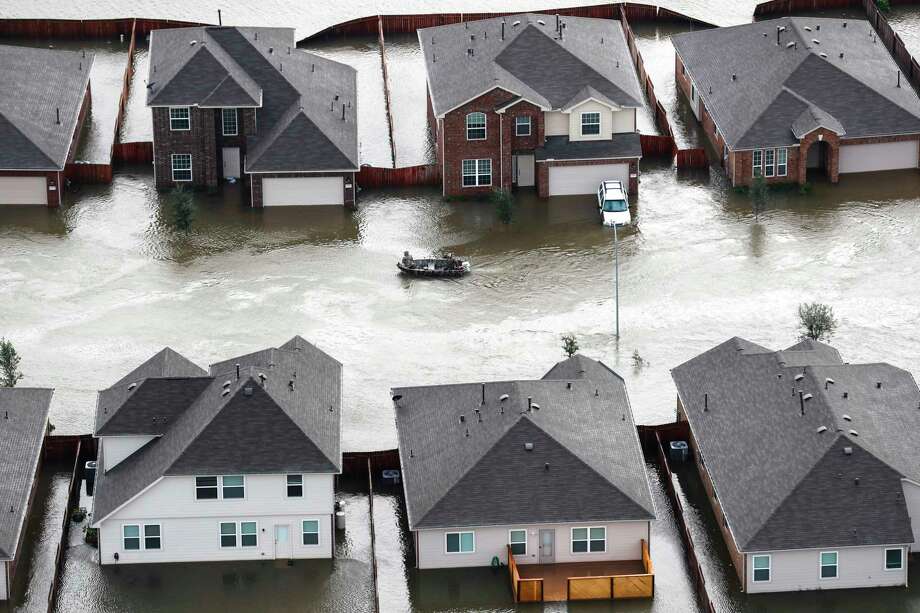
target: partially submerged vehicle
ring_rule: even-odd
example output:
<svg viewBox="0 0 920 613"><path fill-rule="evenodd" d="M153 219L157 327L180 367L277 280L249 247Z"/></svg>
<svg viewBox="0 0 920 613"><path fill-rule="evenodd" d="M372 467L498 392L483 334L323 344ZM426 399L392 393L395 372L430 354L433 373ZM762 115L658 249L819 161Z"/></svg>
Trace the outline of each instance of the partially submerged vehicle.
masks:
<svg viewBox="0 0 920 613"><path fill-rule="evenodd" d="M469 261L455 256L449 253L445 253L439 257L415 259L406 250L401 260L396 265L402 273L422 277L445 277L454 278L463 276L472 270Z"/></svg>
<svg viewBox="0 0 920 613"><path fill-rule="evenodd" d="M607 226L623 226L631 223L627 191L620 180L604 180L599 186L597 192L598 205L603 224Z"/></svg>

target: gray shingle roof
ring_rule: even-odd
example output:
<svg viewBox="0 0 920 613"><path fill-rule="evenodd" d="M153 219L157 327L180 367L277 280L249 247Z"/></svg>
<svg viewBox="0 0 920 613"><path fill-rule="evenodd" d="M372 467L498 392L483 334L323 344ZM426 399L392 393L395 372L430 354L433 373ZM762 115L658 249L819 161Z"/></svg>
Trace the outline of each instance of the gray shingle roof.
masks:
<svg viewBox="0 0 920 613"><path fill-rule="evenodd" d="M398 396L396 418L410 529L524 523L654 519L654 508L623 379L600 363L578 355L557 365L541 380L485 383L485 404L482 403L483 384L442 385L393 389ZM538 407L528 411L528 398ZM525 450L524 443L533 443L533 450Z"/></svg>
<svg viewBox="0 0 920 613"><path fill-rule="evenodd" d="M147 104L152 106L257 107L258 134L248 138L245 172L272 172L346 170L358 168L356 71L349 66L296 49L293 29L276 28L201 27L153 31L151 42L151 53Z"/></svg>
<svg viewBox="0 0 920 613"><path fill-rule="evenodd" d="M559 40L555 30L555 15L521 14L513 16L421 29L418 33L425 60L434 113L440 115L477 96L498 87L519 95L541 106L556 110L568 107L588 97L592 90L601 101L611 101L621 107L637 108L643 105L643 93L633 66L620 22L613 20L573 17L562 17L566 26L563 38ZM505 40L501 38L503 20L505 24Z"/></svg>
<svg viewBox="0 0 920 613"><path fill-rule="evenodd" d="M65 166L74 136L77 122L89 81L94 55L75 52L0 45L0 144L0 170L61 170ZM60 109L60 124L56 119Z"/></svg>
<svg viewBox="0 0 920 613"><path fill-rule="evenodd" d="M809 340L782 351L771 351L736 337L675 368L672 373L681 400L735 540L742 551L859 545L908 543L914 540L903 499L900 476L920 480L920 458L910 434L920 428L920 391L910 373L887 364L844 364L835 348ZM844 446L853 449L852 455L843 453Z"/></svg>
<svg viewBox="0 0 920 613"><path fill-rule="evenodd" d="M160 434L149 443L107 472L99 471L94 502L94 521L98 522L160 478L167 475L284 473L289 472L336 473L341 471L340 427L341 407L341 364L300 337L296 337L280 347L257 352L211 365L210 377L185 379L188 385L200 390L203 380L208 384L183 411L163 410L171 414ZM132 393L139 393L150 383L149 379ZM104 444L100 464L105 467ZM237 363L240 367L240 377L235 376ZM265 445L269 436L273 444Z"/></svg>
<svg viewBox="0 0 920 613"><path fill-rule="evenodd" d="M0 467L0 518L0 561L13 559L17 554L20 531L24 529L28 502L46 429L49 410L53 390L32 388L0 388Z"/></svg>
<svg viewBox="0 0 920 613"><path fill-rule="evenodd" d="M832 129L842 128L847 138L920 133L920 99L905 79L897 88L897 65L867 21L804 17L788 17L744 25L673 35L672 43L696 84L697 91L731 149L746 149L767 146L785 146L798 144L797 132L820 125ZM816 116L812 121L802 115L809 110ZM785 28L780 34L780 46L777 42L777 28Z"/></svg>
<svg viewBox="0 0 920 613"><path fill-rule="evenodd" d="M583 141L570 141L568 136L550 136L546 137L543 147L536 149L535 154L537 160L595 159L634 158L641 158L642 154L640 134L636 133L617 133L609 140Z"/></svg>

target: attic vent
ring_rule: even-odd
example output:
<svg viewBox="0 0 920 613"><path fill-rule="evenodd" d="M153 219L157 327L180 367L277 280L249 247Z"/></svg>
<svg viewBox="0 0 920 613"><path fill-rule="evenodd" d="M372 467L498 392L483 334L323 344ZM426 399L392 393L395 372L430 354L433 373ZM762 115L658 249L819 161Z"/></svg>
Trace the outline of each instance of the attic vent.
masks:
<svg viewBox="0 0 920 613"><path fill-rule="evenodd" d="M822 52L818 54L820 55L819 56L825 59L828 57L826 53Z"/></svg>
<svg viewBox="0 0 920 613"><path fill-rule="evenodd" d="M820 45L820 41L817 39L812 39L812 41L811 42L816 45Z"/></svg>
<svg viewBox="0 0 920 613"><path fill-rule="evenodd" d="M858 436L858 432L854 430L851 429L849 432L850 435L853 436Z"/></svg>
<svg viewBox="0 0 920 613"><path fill-rule="evenodd" d="M541 406L536 403L531 403L531 408L534 410L540 410Z"/></svg>
<svg viewBox="0 0 920 613"><path fill-rule="evenodd" d="M803 396L803 400L806 401L807 401L813 398L813 396L811 393L807 393Z"/></svg>
<svg viewBox="0 0 920 613"><path fill-rule="evenodd" d="M845 455L852 455L853 451L852 447L851 447L848 446L843 448L843 451Z"/></svg>
<svg viewBox="0 0 920 613"><path fill-rule="evenodd" d="M817 433L820 434L826 431L827 431L827 427L822 425L817 428Z"/></svg>
<svg viewBox="0 0 920 613"><path fill-rule="evenodd" d="M521 21L519 20L517 20L512 23L512 27L516 27L520 25Z"/></svg>
<svg viewBox="0 0 920 613"><path fill-rule="evenodd" d="M229 380L228 380L223 383L223 387L228 387L233 383Z"/></svg>
<svg viewBox="0 0 920 613"><path fill-rule="evenodd" d="M796 375L795 375L794 379L796 382L800 381L804 378L804 374L800 373Z"/></svg>
<svg viewBox="0 0 920 613"><path fill-rule="evenodd" d="M132 391L137 387L137 383L135 382L136 383L132 383L127 387L128 391Z"/></svg>
<svg viewBox="0 0 920 613"><path fill-rule="evenodd" d="M846 421L852 421L851 415L845 414L841 417Z"/></svg>
<svg viewBox="0 0 920 613"><path fill-rule="evenodd" d="M228 389L224 389L221 394L222 396L223 397L224 397L230 394L230 390Z"/></svg>
<svg viewBox="0 0 920 613"><path fill-rule="evenodd" d="M509 396L508 394L503 394L499 397L499 401L502 402L508 400Z"/></svg>
<svg viewBox="0 0 920 613"><path fill-rule="evenodd" d="M524 442L524 449L527 451L532 451L534 448L534 444L530 442L526 442L525 444Z"/></svg>
<svg viewBox="0 0 920 613"><path fill-rule="evenodd" d="M812 31L812 28L808 26L806 26L805 25L804 30L810 32Z"/></svg>
<svg viewBox="0 0 920 613"><path fill-rule="evenodd" d="M193 40L189 42L190 47L191 46L195 46L196 45L198 41L197 40Z"/></svg>
<svg viewBox="0 0 920 613"><path fill-rule="evenodd" d="M538 20L537 23L542 26L545 26L546 24L547 23L543 20Z"/></svg>
<svg viewBox="0 0 920 613"><path fill-rule="evenodd" d="M786 44L786 48L789 48L797 46L795 41L792 41Z"/></svg>

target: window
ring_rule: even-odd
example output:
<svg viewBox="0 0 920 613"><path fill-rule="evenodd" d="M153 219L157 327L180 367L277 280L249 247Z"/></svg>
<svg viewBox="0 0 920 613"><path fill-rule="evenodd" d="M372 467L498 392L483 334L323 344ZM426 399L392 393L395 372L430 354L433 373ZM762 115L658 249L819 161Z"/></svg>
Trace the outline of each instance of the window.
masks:
<svg viewBox="0 0 920 613"><path fill-rule="evenodd" d="M473 553L475 550L475 543L474 532L470 531L462 532L450 532L446 533L446 553L450 554L463 553Z"/></svg>
<svg viewBox="0 0 920 613"><path fill-rule="evenodd" d="M225 499L237 499L244 498L244 476L222 476L222 497Z"/></svg>
<svg viewBox="0 0 920 613"><path fill-rule="evenodd" d="M258 543L257 523L253 521L245 521L240 523L241 547L257 547Z"/></svg>
<svg viewBox="0 0 920 613"><path fill-rule="evenodd" d="M196 477L196 499L199 500L218 499L217 476L213 477Z"/></svg>
<svg viewBox="0 0 920 613"><path fill-rule="evenodd" d="M140 540L140 525L123 525L123 549L126 551L139 550L141 549Z"/></svg>
<svg viewBox="0 0 920 613"><path fill-rule="evenodd" d="M188 107L169 108L170 126L170 130L175 131L186 131L190 130L190 112Z"/></svg>
<svg viewBox="0 0 920 613"><path fill-rule="evenodd" d="M486 139L486 115L481 112L475 112L467 114L466 118L466 124L467 140L482 140Z"/></svg>
<svg viewBox="0 0 920 613"><path fill-rule="evenodd" d="M491 159L480 159L476 160L462 160L462 183L463 187L483 186L487 186L491 185Z"/></svg>
<svg viewBox="0 0 920 613"><path fill-rule="evenodd" d="M771 579L771 555L755 555L753 558L753 582L769 582Z"/></svg>
<svg viewBox="0 0 920 613"><path fill-rule="evenodd" d="M513 555L526 555L527 551L527 531L522 529L509 530L509 542L511 549Z"/></svg>
<svg viewBox="0 0 920 613"><path fill-rule="evenodd" d="M222 111L222 134L225 136L234 136L238 134L238 120L237 109L233 108L224 108Z"/></svg>
<svg viewBox="0 0 920 613"><path fill-rule="evenodd" d="M220 546L223 548L235 548L237 545L237 524L234 522L220 522Z"/></svg>
<svg viewBox="0 0 920 613"><path fill-rule="evenodd" d="M581 114L581 135L600 135L600 112L588 112Z"/></svg>
<svg viewBox="0 0 920 613"><path fill-rule="evenodd" d="M898 570L903 570L903 548L891 548L889 549L885 549L885 571Z"/></svg>
<svg viewBox="0 0 920 613"><path fill-rule="evenodd" d="M172 168L172 177L173 181L192 181L192 167L191 154L174 154L171 156Z"/></svg>
<svg viewBox="0 0 920 613"><path fill-rule="evenodd" d="M531 136L531 116L517 116L515 119L515 136Z"/></svg>
<svg viewBox="0 0 920 613"><path fill-rule="evenodd" d="M765 149L763 158L764 160L764 177L770 177L774 176L775 172L775 149Z"/></svg>
<svg viewBox="0 0 920 613"><path fill-rule="evenodd" d="M318 520L304 520L302 523L302 541L303 545L312 546L319 545L319 524Z"/></svg>
<svg viewBox="0 0 920 613"><path fill-rule="evenodd" d="M144 550L157 550L161 549L161 526L157 524L146 524L144 527Z"/></svg>
<svg viewBox="0 0 920 613"><path fill-rule="evenodd" d="M837 578L838 574L838 552L820 552L820 579L826 579Z"/></svg>
<svg viewBox="0 0 920 613"><path fill-rule="evenodd" d="M303 497L303 475L287 475L286 481L287 497Z"/></svg>
<svg viewBox="0 0 920 613"><path fill-rule="evenodd" d="M606 551L606 527L591 527L589 528L572 528L571 533L571 549L572 553L602 553Z"/></svg>
<svg viewBox="0 0 920 613"><path fill-rule="evenodd" d="M787 149L781 148L776 150L776 176L784 177L787 173Z"/></svg>
<svg viewBox="0 0 920 613"><path fill-rule="evenodd" d="M754 150L752 157L752 176L756 178L757 177L761 177L763 174L763 168L762 170L763 163L762 150Z"/></svg>

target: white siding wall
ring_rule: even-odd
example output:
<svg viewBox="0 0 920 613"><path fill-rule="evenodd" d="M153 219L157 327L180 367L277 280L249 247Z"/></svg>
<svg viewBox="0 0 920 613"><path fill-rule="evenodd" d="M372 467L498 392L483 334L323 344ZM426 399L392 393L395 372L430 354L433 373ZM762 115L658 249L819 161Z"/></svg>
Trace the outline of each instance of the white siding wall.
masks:
<svg viewBox="0 0 920 613"><path fill-rule="evenodd" d="M596 140L610 139L613 130L612 117L612 113L608 107L596 102L589 100L576 107L573 108L569 114L570 123L569 130L569 137L571 141ZM581 114L588 112L599 112L601 122L600 133L597 135L581 135Z"/></svg>
<svg viewBox="0 0 920 613"><path fill-rule="evenodd" d="M569 134L569 119L568 114L560 112L553 111L551 112L546 112L544 116L545 124L544 128L546 136L564 136Z"/></svg>
<svg viewBox="0 0 920 613"><path fill-rule="evenodd" d="M110 470L151 440L156 437L144 435L142 436L114 436L100 437L100 444L104 450L104 471Z"/></svg>
<svg viewBox="0 0 920 613"><path fill-rule="evenodd" d="M912 547L914 551L920 550L920 486L908 481L902 479L902 483L907 509L911 519L911 523L915 541Z"/></svg>
<svg viewBox="0 0 920 613"><path fill-rule="evenodd" d="M539 563L539 529L555 529L555 562L583 562L603 560L641 560L641 540L648 538L648 521L633 522L583 524L521 525L494 527L423 530L418 531L418 549L419 569L488 566L494 556L498 556L502 563L507 563L506 549L510 529L526 529L528 534L527 556L515 556L519 564ZM571 554L570 528L575 527L585 527L590 526L607 526L607 545L605 553ZM458 530L466 531L471 530L475 533L475 553L446 554L446 533Z"/></svg>
<svg viewBox="0 0 920 613"><path fill-rule="evenodd" d="M8 562L0 562L0 601L7 600L9 599L9 595L7 589L8 579L7 581L8 566Z"/></svg>
<svg viewBox="0 0 920 613"><path fill-rule="evenodd" d="M623 110L612 112L612 131L614 134L621 133L631 133L636 131L636 109L623 109Z"/></svg>
<svg viewBox="0 0 920 613"><path fill-rule="evenodd" d="M771 552L771 581L754 583L752 554L745 554L747 591L751 593L889 586L897 586L907 584L907 555L904 556L904 568L899 571L886 571L884 567L884 547L873 546L831 549ZM834 579L819 579L819 555L821 551L838 551L838 577Z"/></svg>
<svg viewBox="0 0 920 613"><path fill-rule="evenodd" d="M274 554L274 525L289 525L294 558L331 558L333 537L331 524L334 507L333 475L304 475L304 498L287 498L284 475L246 475L245 499L235 500L195 500L194 477L165 477L146 492L104 521L100 529L100 559L102 564L115 564L114 553L118 552L120 560L116 563L175 562L272 558ZM158 551L123 551L122 525L158 522L162 527L162 548ZM219 525L221 521L258 521L258 547L229 549L219 547ZM320 545L304 546L301 539L301 521L316 519L320 525Z"/></svg>

